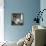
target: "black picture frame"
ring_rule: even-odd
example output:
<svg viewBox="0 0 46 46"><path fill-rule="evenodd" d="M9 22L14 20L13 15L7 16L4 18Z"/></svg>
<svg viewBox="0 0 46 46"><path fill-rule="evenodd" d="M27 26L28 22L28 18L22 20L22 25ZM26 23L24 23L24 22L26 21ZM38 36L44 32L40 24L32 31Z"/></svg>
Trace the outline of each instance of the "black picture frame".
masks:
<svg viewBox="0 0 46 46"><path fill-rule="evenodd" d="M11 21L11 25L23 25L24 23L24 14L22 13L12 13Z"/></svg>

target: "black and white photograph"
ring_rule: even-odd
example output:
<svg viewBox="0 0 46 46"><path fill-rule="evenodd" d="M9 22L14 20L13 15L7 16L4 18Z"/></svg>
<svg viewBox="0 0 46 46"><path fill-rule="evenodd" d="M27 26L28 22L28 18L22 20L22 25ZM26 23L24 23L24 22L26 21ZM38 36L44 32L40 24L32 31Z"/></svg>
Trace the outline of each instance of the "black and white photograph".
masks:
<svg viewBox="0 0 46 46"><path fill-rule="evenodd" d="M23 14L24 13L12 13L12 19L11 17L12 21L11 20L12 25L23 25L24 22L22 21L24 21Z"/></svg>

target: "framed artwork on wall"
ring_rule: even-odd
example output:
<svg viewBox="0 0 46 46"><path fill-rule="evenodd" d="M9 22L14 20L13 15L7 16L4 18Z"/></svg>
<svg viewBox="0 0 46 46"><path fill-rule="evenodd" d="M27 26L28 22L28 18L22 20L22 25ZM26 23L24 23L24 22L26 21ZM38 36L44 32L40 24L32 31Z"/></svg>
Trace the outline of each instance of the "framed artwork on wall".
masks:
<svg viewBox="0 0 46 46"><path fill-rule="evenodd" d="M24 23L24 14L22 13L12 13L11 22L12 25L23 25Z"/></svg>

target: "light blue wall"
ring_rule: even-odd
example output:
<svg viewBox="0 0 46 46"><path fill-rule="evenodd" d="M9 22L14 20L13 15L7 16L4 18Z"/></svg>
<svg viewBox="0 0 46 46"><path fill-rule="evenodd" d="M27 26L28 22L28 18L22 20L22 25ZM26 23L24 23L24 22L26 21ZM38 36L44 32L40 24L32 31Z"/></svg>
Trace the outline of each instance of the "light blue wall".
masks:
<svg viewBox="0 0 46 46"><path fill-rule="evenodd" d="M5 38L5 40L10 41L17 41L21 38L25 36L30 30L31 32L32 25L32 21L35 16L36 18L36 16L35 12L39 10L37 9L40 9L40 0L7 0L3 1L5 2L4 6L5 5L4 9L5 7L4 12L4 26L5 30L4 28L5 34L4 32ZM22 26L12 26L11 23L11 13L14 12L19 12L17 11L25 13L24 14L24 25Z"/></svg>
<svg viewBox="0 0 46 46"><path fill-rule="evenodd" d="M42 18L43 16L43 23L41 20L40 25L41 25L46 27L46 10L43 12ZM41 10L46 9L46 4L46 0L41 0L40 3L40 10L43 11Z"/></svg>

